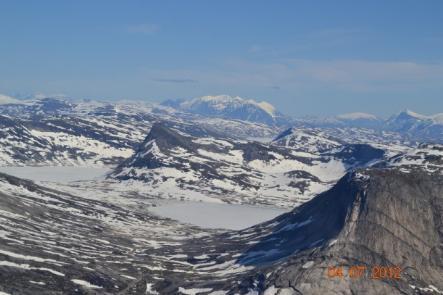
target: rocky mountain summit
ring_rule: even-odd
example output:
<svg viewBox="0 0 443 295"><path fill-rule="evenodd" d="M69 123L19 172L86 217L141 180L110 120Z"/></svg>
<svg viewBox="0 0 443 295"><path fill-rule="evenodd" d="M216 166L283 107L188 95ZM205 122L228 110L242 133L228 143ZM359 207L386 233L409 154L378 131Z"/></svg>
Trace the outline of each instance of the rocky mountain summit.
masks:
<svg viewBox="0 0 443 295"><path fill-rule="evenodd" d="M367 166L371 161L383 160L384 151L367 145L342 145L336 142L321 153L300 153L300 150L283 147L277 144L269 144L218 137L214 134L203 137L194 136L172 127L167 127L162 122L153 125L148 135L133 156L117 167L108 177L124 181L136 181L145 183L159 191L173 193L188 198L193 194L202 194L214 196L233 203L244 202L248 203L275 204L286 207L304 202L329 187L350 169ZM320 146L315 142L307 142L306 146L313 147Z"/></svg>

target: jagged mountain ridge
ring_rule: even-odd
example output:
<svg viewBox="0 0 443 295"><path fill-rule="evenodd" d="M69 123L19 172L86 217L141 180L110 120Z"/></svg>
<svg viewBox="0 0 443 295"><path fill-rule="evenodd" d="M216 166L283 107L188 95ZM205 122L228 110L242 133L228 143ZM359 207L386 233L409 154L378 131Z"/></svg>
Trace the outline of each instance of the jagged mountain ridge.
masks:
<svg viewBox="0 0 443 295"><path fill-rule="evenodd" d="M46 97L22 101L9 99L5 104L0 105L0 114L17 118L43 117L60 115L112 117L116 120L118 116L132 117L139 120L165 120L179 122L193 122L232 136L244 138L275 137L286 126L292 126L298 128L320 128L332 133L338 133L344 130L348 134L350 129L355 133L371 133L383 137L382 133L388 133L392 136L401 137L407 140L436 142L441 144L442 132L442 115L438 114L430 116L421 115L407 110L400 113L387 120L383 120L373 115L364 113L349 113L330 118L315 118L295 119L282 115L267 103L262 103L237 97L223 96L208 96L189 100L167 101L160 105L129 101L112 102L101 102L88 100L76 101L64 98ZM193 111L192 106L207 105L214 112ZM239 110L237 115L232 115L233 110ZM266 118L261 120L253 117ZM245 115L250 112L252 116Z"/></svg>

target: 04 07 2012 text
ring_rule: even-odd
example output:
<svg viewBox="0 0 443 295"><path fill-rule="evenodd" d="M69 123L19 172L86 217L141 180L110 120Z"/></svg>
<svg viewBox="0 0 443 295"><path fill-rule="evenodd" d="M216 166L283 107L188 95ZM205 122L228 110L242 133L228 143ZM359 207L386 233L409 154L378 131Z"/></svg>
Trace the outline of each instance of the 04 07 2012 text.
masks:
<svg viewBox="0 0 443 295"><path fill-rule="evenodd" d="M353 265L349 266L331 266L327 268L327 277L332 279L335 278L342 279L346 277L353 279L357 279L366 278L378 280L399 280L401 277L401 267L397 266L385 266L377 265L370 267L363 265Z"/></svg>

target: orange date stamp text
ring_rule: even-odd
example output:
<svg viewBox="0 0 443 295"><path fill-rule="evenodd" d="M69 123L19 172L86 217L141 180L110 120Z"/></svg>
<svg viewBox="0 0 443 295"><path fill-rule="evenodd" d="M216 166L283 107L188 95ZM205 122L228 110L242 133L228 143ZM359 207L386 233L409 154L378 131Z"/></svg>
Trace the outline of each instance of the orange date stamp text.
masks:
<svg viewBox="0 0 443 295"><path fill-rule="evenodd" d="M352 265L350 266L332 266L328 267L327 272L327 277L331 279L343 279L344 277L348 277L352 279L357 279L366 278L378 280L399 280L401 277L401 267L397 266L382 266L378 265L370 267L363 265Z"/></svg>

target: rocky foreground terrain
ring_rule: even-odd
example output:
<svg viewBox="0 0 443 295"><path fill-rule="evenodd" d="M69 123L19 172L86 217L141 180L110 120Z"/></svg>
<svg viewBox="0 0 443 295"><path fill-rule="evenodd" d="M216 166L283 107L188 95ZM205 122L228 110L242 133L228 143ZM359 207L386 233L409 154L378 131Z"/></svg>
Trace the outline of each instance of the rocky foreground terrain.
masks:
<svg viewBox="0 0 443 295"><path fill-rule="evenodd" d="M396 168L371 168L347 174L332 188L290 212L265 223L235 232L207 231L162 219L142 210L129 210L125 207L69 195L6 175L1 175L1 209L0 290L8 294L332 294L439 294L443 288L443 247L443 179L440 174L431 174L423 171L403 172ZM373 279L369 276L374 266L401 267L400 278ZM357 265L366 267L367 271L360 278L349 278L346 269ZM339 265L345 269L343 277L328 277L328 268Z"/></svg>

